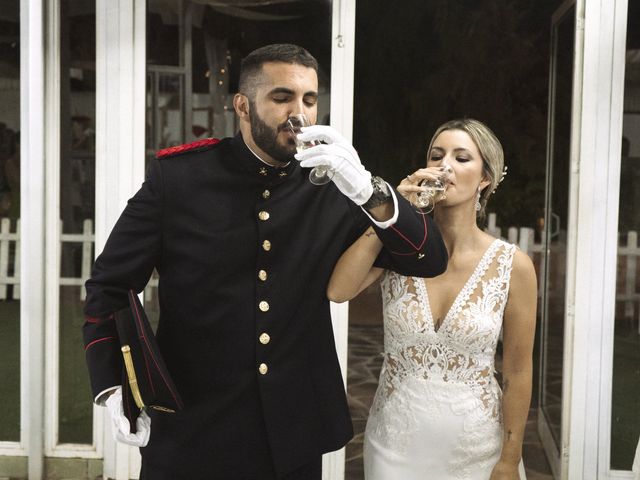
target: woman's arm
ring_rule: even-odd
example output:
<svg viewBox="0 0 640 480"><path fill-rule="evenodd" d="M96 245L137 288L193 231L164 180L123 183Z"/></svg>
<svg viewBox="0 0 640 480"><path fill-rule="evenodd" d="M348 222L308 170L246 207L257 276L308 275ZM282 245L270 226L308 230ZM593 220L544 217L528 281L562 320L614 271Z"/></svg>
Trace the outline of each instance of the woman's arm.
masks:
<svg viewBox="0 0 640 480"><path fill-rule="evenodd" d="M537 298L537 282L534 267L529 257L518 249L514 257L509 295L504 315L503 329L503 445L500 459L493 471L491 479L518 479L517 470L521 458L524 433L530 405L532 382L532 355L535 331Z"/></svg>
<svg viewBox="0 0 640 480"><path fill-rule="evenodd" d="M382 248L382 243L371 226L342 254L335 267L327 287L327 297L332 301L339 303L350 300L372 283L379 277L383 269L372 266Z"/></svg>

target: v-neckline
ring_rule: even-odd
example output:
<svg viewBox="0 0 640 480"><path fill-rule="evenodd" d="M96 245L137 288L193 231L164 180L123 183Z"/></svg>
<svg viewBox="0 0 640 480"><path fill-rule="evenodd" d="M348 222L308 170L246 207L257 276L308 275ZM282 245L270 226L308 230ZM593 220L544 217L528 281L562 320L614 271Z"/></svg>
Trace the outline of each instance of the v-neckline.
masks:
<svg viewBox="0 0 640 480"><path fill-rule="evenodd" d="M463 300L462 295L468 296L467 290L470 288L472 281L477 282L476 280L477 274L486 261L490 254L492 254L499 239L494 239L485 251L471 273L468 278L458 292L449 308L446 312L442 321L436 329L435 320L431 309L428 291L425 278L415 278L414 281L417 281L422 287L423 298L429 324L433 332L438 334L447 323L452 311Z"/></svg>

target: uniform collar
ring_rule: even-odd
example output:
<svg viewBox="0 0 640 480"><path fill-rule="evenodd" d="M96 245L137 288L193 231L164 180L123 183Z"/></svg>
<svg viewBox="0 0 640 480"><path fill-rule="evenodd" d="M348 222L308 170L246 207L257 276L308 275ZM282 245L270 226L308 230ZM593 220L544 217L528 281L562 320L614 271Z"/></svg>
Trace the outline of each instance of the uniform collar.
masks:
<svg viewBox="0 0 640 480"><path fill-rule="evenodd" d="M275 185L284 182L289 178L300 168L298 162L294 159L283 167L274 167L268 164L258 157L246 144L240 132L239 133L232 139L232 147L235 155L243 166L250 174L251 176L268 185Z"/></svg>

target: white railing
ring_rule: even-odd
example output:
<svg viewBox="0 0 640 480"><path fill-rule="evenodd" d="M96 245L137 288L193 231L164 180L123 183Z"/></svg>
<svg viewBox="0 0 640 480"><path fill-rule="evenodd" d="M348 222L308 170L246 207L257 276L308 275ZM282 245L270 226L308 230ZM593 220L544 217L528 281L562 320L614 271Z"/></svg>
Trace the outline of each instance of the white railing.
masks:
<svg viewBox="0 0 640 480"><path fill-rule="evenodd" d="M8 285L13 285L13 299L20 299L20 287L19 283L20 263L20 244L19 240L20 220L16 221L16 228L13 234L10 230L11 222L7 217L0 220L0 300L7 299L8 289ZM10 255L10 246L13 241L14 249L13 255ZM9 269L11 262L13 267ZM9 272L13 272L10 277Z"/></svg>
<svg viewBox="0 0 640 480"><path fill-rule="evenodd" d="M624 303L624 317L632 319L635 315L640 319L640 295L637 272L640 250L636 231L630 231L627 235L627 244L618 247L618 257L620 277L615 301ZM10 218L1 218L0 223L0 300L20 298L20 262L19 219L12 230ZM84 283L89 276L93 259L93 251L94 237L92 220L88 219L83 222L83 232L74 234L62 233L60 237L60 243L82 243L81 268L80 277L60 277L60 286L78 286L80 301L85 299ZM538 273L542 272L543 252L543 245L535 241L534 229L526 227L508 227L505 237L501 228L496 225L496 215L490 212L486 230L494 236L504 238L511 243L515 244L532 258ZM152 277L145 289L146 300L150 300L153 294L153 287L157 286L158 278ZM565 271L561 268L554 268L553 275L562 276ZM8 285L13 285L12 295L9 294ZM557 279L562 286L562 277ZM60 231L64 232L61 225Z"/></svg>
<svg viewBox="0 0 640 480"><path fill-rule="evenodd" d="M0 221L0 300L15 299L20 299L20 243L19 239L20 221L15 221L13 230L11 226L11 220L3 217ZM60 238L61 245L65 243L74 243L82 245L80 277L60 277L60 286L77 286L79 290L79 299L84 302L86 294L84 287L85 281L89 278L93 261L93 247L95 239L92 220L86 219L83 223L83 233L61 233ZM145 289L145 297L147 301L151 299L153 294L153 287L157 286L158 278L151 278ZM13 290L10 294L8 286L13 285ZM63 232L62 223L59 231Z"/></svg>

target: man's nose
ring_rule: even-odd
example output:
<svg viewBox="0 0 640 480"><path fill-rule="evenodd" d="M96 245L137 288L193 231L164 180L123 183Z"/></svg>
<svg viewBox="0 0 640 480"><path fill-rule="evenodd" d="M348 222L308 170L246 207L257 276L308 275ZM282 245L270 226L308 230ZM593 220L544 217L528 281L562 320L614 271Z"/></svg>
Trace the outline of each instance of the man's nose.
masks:
<svg viewBox="0 0 640 480"><path fill-rule="evenodd" d="M300 99L299 101L292 102L291 110L292 110L291 114L305 114L309 118L315 109L311 106L307 105L304 101L304 99Z"/></svg>

